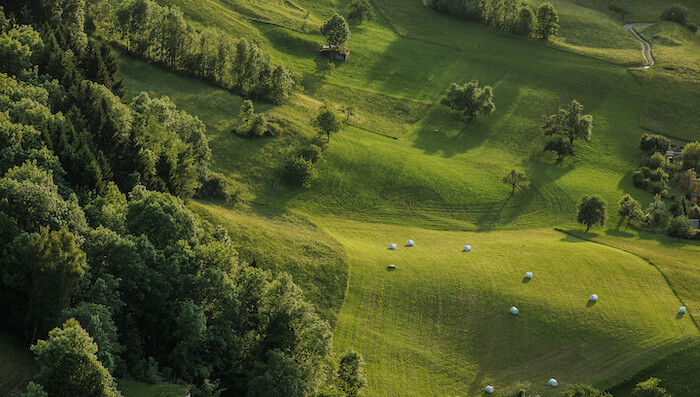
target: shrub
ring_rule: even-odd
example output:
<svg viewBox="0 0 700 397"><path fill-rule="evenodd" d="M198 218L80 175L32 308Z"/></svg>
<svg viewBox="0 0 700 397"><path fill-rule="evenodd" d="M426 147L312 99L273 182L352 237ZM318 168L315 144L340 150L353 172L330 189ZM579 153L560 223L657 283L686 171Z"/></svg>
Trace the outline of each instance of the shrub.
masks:
<svg viewBox="0 0 700 397"><path fill-rule="evenodd" d="M667 138L663 136L655 134L651 134L645 133L642 137L639 144L640 149L648 154L659 152L664 153L671 148L671 141Z"/></svg>
<svg viewBox="0 0 700 397"><path fill-rule="evenodd" d="M698 26L694 24L690 24L686 27L693 33L697 33L698 29Z"/></svg>
<svg viewBox="0 0 700 397"><path fill-rule="evenodd" d="M651 169L665 168L669 166L668 158L663 154L656 152L650 157L646 160L644 165L648 166Z"/></svg>
<svg viewBox="0 0 700 397"><path fill-rule="evenodd" d="M569 140L561 136L556 136L549 141L545 146L544 151L552 151L556 152L559 157L569 156L574 154L573 146Z"/></svg>
<svg viewBox="0 0 700 397"><path fill-rule="evenodd" d="M310 144L309 146L304 148L299 151L299 156L304 159L311 162L311 163L315 163L322 158L322 149L318 146L314 144Z"/></svg>
<svg viewBox="0 0 700 397"><path fill-rule="evenodd" d="M295 185L300 185L308 188L314 180L318 178L318 175L313 165L313 163L299 156L295 156L286 163L284 170L285 177L288 183Z"/></svg>
<svg viewBox="0 0 700 397"><path fill-rule="evenodd" d="M199 198L208 198L227 201L232 197L232 187L223 174L214 172L210 172L205 178L201 186L196 195Z"/></svg>
<svg viewBox="0 0 700 397"><path fill-rule="evenodd" d="M634 173L632 179L634 186L641 189L646 189L649 183L649 180L645 175L644 171L640 169L636 169ZM643 167L641 168L645 168L647 167Z"/></svg>

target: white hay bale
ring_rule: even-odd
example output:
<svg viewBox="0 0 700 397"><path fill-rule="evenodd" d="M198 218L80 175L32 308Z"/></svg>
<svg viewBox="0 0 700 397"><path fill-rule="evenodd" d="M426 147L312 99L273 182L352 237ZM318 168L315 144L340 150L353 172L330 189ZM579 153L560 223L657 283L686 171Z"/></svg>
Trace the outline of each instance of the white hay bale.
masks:
<svg viewBox="0 0 700 397"><path fill-rule="evenodd" d="M490 394L494 392L494 387L490 385L489 385L485 387L485 392Z"/></svg>
<svg viewBox="0 0 700 397"><path fill-rule="evenodd" d="M392 250L396 250L397 248L397 244L393 243L390 243L389 245L389 249Z"/></svg>
<svg viewBox="0 0 700 397"><path fill-rule="evenodd" d="M391 270L395 270L396 268L396 266L392 264L388 266L388 269Z"/></svg>
<svg viewBox="0 0 700 397"><path fill-rule="evenodd" d="M525 278L530 279L532 279L533 275L533 273L531 272L526 272Z"/></svg>
<svg viewBox="0 0 700 397"><path fill-rule="evenodd" d="M595 294L591 294L589 298L590 301L595 302L598 300L598 296Z"/></svg>
<svg viewBox="0 0 700 397"><path fill-rule="evenodd" d="M414 241L409 239L406 244L407 247L413 247L414 245Z"/></svg>
<svg viewBox="0 0 700 397"><path fill-rule="evenodd" d="M471 245L465 245L463 249L464 252L468 252L471 251L472 248Z"/></svg>
<svg viewBox="0 0 700 397"><path fill-rule="evenodd" d="M517 307L514 306L510 308L510 313L513 315L517 315L519 313L519 309L518 311Z"/></svg>
<svg viewBox="0 0 700 397"><path fill-rule="evenodd" d="M548 382L548 385L552 387L556 387L558 383L556 379L552 378L550 378Z"/></svg>
<svg viewBox="0 0 700 397"><path fill-rule="evenodd" d="M685 314L686 312L686 308L685 306L681 306L679 309L679 313L681 314Z"/></svg>

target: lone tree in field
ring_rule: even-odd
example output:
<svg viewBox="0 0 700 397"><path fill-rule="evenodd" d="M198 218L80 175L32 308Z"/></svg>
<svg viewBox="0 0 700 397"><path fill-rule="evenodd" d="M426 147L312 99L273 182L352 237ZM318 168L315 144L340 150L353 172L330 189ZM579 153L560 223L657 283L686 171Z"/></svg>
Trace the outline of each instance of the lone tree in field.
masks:
<svg viewBox="0 0 700 397"><path fill-rule="evenodd" d="M587 114L583 114L583 107L577 100L573 100L566 109L561 109L556 113L546 118L542 128L546 135L561 135L567 137L572 145L576 139L581 138L589 141L591 137L592 125L592 116Z"/></svg>
<svg viewBox="0 0 700 397"><path fill-rule="evenodd" d="M347 40L349 40L351 36L349 26L345 18L338 14L334 14L320 29L320 32L326 37L328 44L338 46L343 46Z"/></svg>
<svg viewBox="0 0 700 397"><path fill-rule="evenodd" d="M544 40L548 40L550 36L554 36L558 33L559 23L559 18L557 12L552 4L548 2L544 2L537 8L537 18L536 35Z"/></svg>
<svg viewBox="0 0 700 397"><path fill-rule="evenodd" d="M536 21L535 16L532 10L529 6L524 6L519 10L517 21L515 27L516 33L526 36L530 36L534 33L536 25Z"/></svg>
<svg viewBox="0 0 700 397"><path fill-rule="evenodd" d="M586 231L589 231L591 227L597 224L604 226L606 218L606 202L600 197L596 195L590 196L584 195L581 200L578 207L578 214L577 218L578 222L587 226Z"/></svg>
<svg viewBox="0 0 700 397"><path fill-rule="evenodd" d="M640 204L635 200L628 194L624 195L618 203L620 207L618 213L623 219L627 218L627 226L629 226L632 220L641 221L644 216Z"/></svg>
<svg viewBox="0 0 700 397"><path fill-rule="evenodd" d="M340 359L338 371L338 381L340 388L345 394L348 397L355 397L361 395L361 390L367 383L363 368L364 366L364 362L361 354L349 348Z"/></svg>
<svg viewBox="0 0 700 397"><path fill-rule="evenodd" d="M666 21L675 22L681 25L686 26L688 25L689 9L681 4L676 4L665 8L659 18Z"/></svg>
<svg viewBox="0 0 700 397"><path fill-rule="evenodd" d="M447 105L452 109L461 112L465 121L472 121L478 112L483 115L489 115L495 111L495 105L493 101L493 89L489 86L480 87L478 80L473 80L461 86L453 83L447 91L446 97L442 99L441 103Z"/></svg>
<svg viewBox="0 0 700 397"><path fill-rule="evenodd" d="M321 132L327 136L327 142L330 142L330 134L339 131L342 125L333 111L328 108L324 106L320 109L319 113L315 119L313 123Z"/></svg>
<svg viewBox="0 0 700 397"><path fill-rule="evenodd" d="M365 20L371 21L375 19L375 15L370 4L367 0L355 0L350 6L350 11L348 17L349 20L356 21L357 23L361 23Z"/></svg>
<svg viewBox="0 0 700 397"><path fill-rule="evenodd" d="M609 11L616 13L621 16L622 21L624 21L626 16L632 14L632 11L626 8L617 6L615 5L610 5L608 8Z"/></svg>
<svg viewBox="0 0 700 397"><path fill-rule="evenodd" d="M512 169L509 173L504 176L502 180L504 183L512 185L512 190L511 195L513 195L517 190L526 189L531 185L525 172L520 170Z"/></svg>

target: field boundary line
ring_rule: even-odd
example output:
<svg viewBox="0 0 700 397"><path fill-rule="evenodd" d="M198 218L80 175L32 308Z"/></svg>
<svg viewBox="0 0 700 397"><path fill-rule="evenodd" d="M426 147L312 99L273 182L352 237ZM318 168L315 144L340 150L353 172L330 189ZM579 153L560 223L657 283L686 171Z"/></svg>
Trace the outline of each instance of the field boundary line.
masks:
<svg viewBox="0 0 700 397"><path fill-rule="evenodd" d="M655 263L648 259L634 252L621 248L617 247L598 241L587 238L566 230L558 228L554 228L554 230L564 234L570 236L586 241L598 244L630 254L639 258L643 260L649 264L653 267L659 272L666 282L670 289L683 306L686 306L685 302L681 298L671 284L669 280L665 274ZM700 334L700 327L691 312L686 313L690 316L691 320Z"/></svg>

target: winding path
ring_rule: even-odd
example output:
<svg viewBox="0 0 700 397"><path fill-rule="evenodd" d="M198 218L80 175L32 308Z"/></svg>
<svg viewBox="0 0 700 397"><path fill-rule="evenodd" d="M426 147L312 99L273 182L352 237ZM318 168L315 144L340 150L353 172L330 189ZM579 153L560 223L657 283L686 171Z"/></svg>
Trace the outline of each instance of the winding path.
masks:
<svg viewBox="0 0 700 397"><path fill-rule="evenodd" d="M648 23L629 23L622 26L627 31L631 32L640 43L642 48L642 55L644 59L644 69L647 69L655 64L655 61L651 52L651 45L640 36L633 28L634 26L641 25L650 24Z"/></svg>

